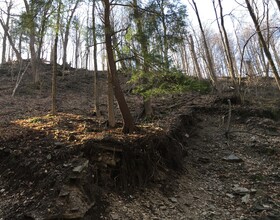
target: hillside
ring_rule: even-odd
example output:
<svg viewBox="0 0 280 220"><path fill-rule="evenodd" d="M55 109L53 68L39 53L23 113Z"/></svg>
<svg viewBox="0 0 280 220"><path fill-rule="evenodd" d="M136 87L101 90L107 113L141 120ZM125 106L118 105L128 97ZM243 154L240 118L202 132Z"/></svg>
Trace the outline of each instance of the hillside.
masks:
<svg viewBox="0 0 280 220"><path fill-rule="evenodd" d="M244 91L245 105L235 103L231 91L224 87L223 97L218 97L214 92L210 94L187 93L178 95L167 95L153 99L155 115L152 119L141 119L142 99L130 92L130 85L124 84L126 78L122 77L122 86L138 128L134 134L122 134L120 114L116 103L117 127L113 129L107 127L106 119L106 74L101 72L100 88L102 88L101 105L102 116L98 119L92 112L93 96L92 73L84 70L70 70L67 75L58 77L58 115L54 116L50 115L51 103L51 77L50 66L44 64L41 75L41 84L36 87L30 83L31 77L28 70L14 96L11 97L15 84L16 75L12 81L10 66L0 69L0 104L1 108L0 135L0 219L171 219L248 219L271 220L280 219L280 96L272 79L260 79L249 82ZM227 104L230 98L232 107Z"/></svg>

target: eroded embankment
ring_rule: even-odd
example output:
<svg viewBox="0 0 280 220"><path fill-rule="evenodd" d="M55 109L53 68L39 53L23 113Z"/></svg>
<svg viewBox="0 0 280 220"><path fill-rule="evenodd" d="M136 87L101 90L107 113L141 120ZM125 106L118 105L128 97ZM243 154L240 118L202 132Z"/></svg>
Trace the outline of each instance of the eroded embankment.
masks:
<svg viewBox="0 0 280 220"><path fill-rule="evenodd" d="M160 181L165 178L170 170L181 170L183 159L187 151L185 147L189 136L194 130L196 120L192 114L178 116L169 127L168 132L161 129L152 129L152 132L141 129L132 136L117 136L113 133L104 135L97 139L90 138L84 139L79 145L66 145L62 142L54 142L53 138L42 131L26 130L20 135L12 138L5 139L0 151L1 165L1 184L3 188L4 199L1 206L1 215L6 219L93 219L97 219L107 205L99 202L99 198L104 190L125 190L140 186L144 186L154 181ZM12 199L18 202L13 204Z"/></svg>

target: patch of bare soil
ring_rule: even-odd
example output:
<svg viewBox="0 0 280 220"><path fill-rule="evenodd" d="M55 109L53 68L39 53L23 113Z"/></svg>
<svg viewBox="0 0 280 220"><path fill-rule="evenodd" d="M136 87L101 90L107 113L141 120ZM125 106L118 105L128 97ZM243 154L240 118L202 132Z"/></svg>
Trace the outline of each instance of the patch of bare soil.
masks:
<svg viewBox="0 0 280 220"><path fill-rule="evenodd" d="M83 71L72 71L67 75L59 77L58 90L58 104L59 114L55 116L48 114L51 106L50 85L51 74L48 66L43 66L41 85L35 88L29 83L31 76L26 74L16 92L15 97L11 97L15 82L11 78L11 71L6 70L1 76L0 92L1 117L0 126L0 219L200 219L267 219L280 219L280 172L279 167L280 147L280 98L272 95L275 91L269 93L267 84L251 87L244 92L250 105L241 106L232 102L231 115L227 100L233 96L226 92L224 98L218 98L214 95L185 94L161 97L154 100L155 117L148 120L139 117L142 111L141 98L129 93L130 85L123 84L129 105L136 120L138 129L135 133L127 135L121 133L120 114L117 110L118 126L112 130L106 126L106 74L101 72L102 93L101 100L102 118L97 118L91 113L92 103L92 75Z"/></svg>

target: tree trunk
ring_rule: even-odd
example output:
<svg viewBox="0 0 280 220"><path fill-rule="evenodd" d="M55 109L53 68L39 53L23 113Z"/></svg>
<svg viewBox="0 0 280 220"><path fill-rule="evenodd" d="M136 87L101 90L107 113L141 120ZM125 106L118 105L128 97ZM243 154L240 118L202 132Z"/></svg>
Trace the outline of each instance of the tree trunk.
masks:
<svg viewBox="0 0 280 220"><path fill-rule="evenodd" d="M52 5L52 1L54 0L48 0L45 4L43 8L43 12L41 20L41 24L39 32L39 38L37 54L37 58L38 60L40 59L42 54L43 40L44 39L47 27L48 20L51 14L51 13L48 14L49 11Z"/></svg>
<svg viewBox="0 0 280 220"><path fill-rule="evenodd" d="M92 25L93 43L93 58L94 68L93 85L94 95L93 93L94 105L94 112L95 112L97 117L100 117L100 106L99 95L98 76L98 71L97 52L97 44L96 27L95 12L96 0L93 0L92 13ZM104 73L104 69L103 67L103 71Z"/></svg>
<svg viewBox="0 0 280 220"><path fill-rule="evenodd" d="M149 65L147 60L148 58L148 45L147 38L144 33L143 28L142 20L141 16L139 12L138 4L137 0L133 0L133 3L134 15L137 28L137 39L140 44L141 48L141 54L143 58L143 65L142 67L145 74L149 74ZM153 111L151 103L151 98L149 97L144 99L144 114L146 117L150 117L153 115ZM148 80L145 76L142 80L144 84L147 83ZM139 61L137 61L140 68L141 62Z"/></svg>
<svg viewBox="0 0 280 220"><path fill-rule="evenodd" d="M67 20L65 32L64 36L63 49L63 59L62 57L63 65L63 72L65 71L67 64L67 49L69 38L71 22L75 12L77 8L79 3L82 0L76 0L76 1L75 5L73 9L71 9L71 13L68 20Z"/></svg>
<svg viewBox="0 0 280 220"><path fill-rule="evenodd" d="M79 55L80 39L80 34L78 28L79 27L74 28L76 29L75 32L76 32L75 35L75 42L76 40L75 45L75 65L77 71L78 68L78 63Z"/></svg>
<svg viewBox="0 0 280 220"><path fill-rule="evenodd" d="M280 78L276 67L271 54L264 38L261 31L260 26L258 22L258 20L250 3L249 0L245 0L247 7L254 24L257 33L264 50L264 52L268 60L272 70L275 77L276 82L279 89L280 91Z"/></svg>
<svg viewBox="0 0 280 220"><path fill-rule="evenodd" d="M223 46L225 51L227 64L229 73L230 73L230 76L234 85L236 86L236 80L234 64L233 59L233 54L232 54L230 46L226 29L224 23L223 6L222 8L221 0L218 0L218 2L220 10L220 16L221 28L219 25L217 13L215 6L214 0L213 0L213 4L215 11L217 21L219 29L221 33L221 35Z"/></svg>
<svg viewBox="0 0 280 220"><path fill-rule="evenodd" d="M2 64L6 62L6 49L7 43L6 45L7 41L7 33L5 30L4 33L2 47ZM7 15L5 27L6 25L7 29L9 29L10 17L10 13L12 6L12 0L10 0L10 1L7 6Z"/></svg>
<svg viewBox="0 0 280 220"><path fill-rule="evenodd" d="M192 0L194 7L194 8L197 18L201 32L203 40L203 43L206 55L207 63L210 73L210 78L213 84L213 85L218 91L219 93L219 89L217 83L216 71L215 70L212 58L207 42L203 27L201 21L198 10L196 4L194 0Z"/></svg>
<svg viewBox="0 0 280 220"><path fill-rule="evenodd" d="M192 36L193 35L189 35L189 42L191 55L194 65L197 76L199 80L202 80L202 76L200 67L199 65L197 56L195 51L194 42Z"/></svg>
<svg viewBox="0 0 280 220"><path fill-rule="evenodd" d="M24 0L24 1L26 12L28 16L28 22L29 31L28 29L29 37L29 46L31 57L31 66L32 70L33 78L35 84L39 82L39 74L37 71L37 56L35 48L36 36L36 25L34 20L36 15L35 14L35 8L34 10L35 4L33 1L29 3L27 0Z"/></svg>
<svg viewBox="0 0 280 220"><path fill-rule="evenodd" d="M168 51L169 47L168 44L167 27L165 14L164 1L162 0L161 3L160 10L161 8L161 14L162 18L161 18L163 30L163 49L164 61L165 67L168 71L169 67Z"/></svg>
<svg viewBox="0 0 280 220"><path fill-rule="evenodd" d="M61 3L62 5L61 0L59 0L58 4L57 17L56 25L55 30L55 36L53 54L53 67L52 84L52 114L56 114L57 110L56 100L57 94L57 55L58 41L59 29L60 23Z"/></svg>
<svg viewBox="0 0 280 220"><path fill-rule="evenodd" d="M114 94L112 81L111 77L110 70L111 69L107 68L107 87L108 85L107 92L107 100L108 120L108 126L114 128L116 124L114 108Z"/></svg>
<svg viewBox="0 0 280 220"><path fill-rule="evenodd" d="M36 84L38 83L40 79L39 78L39 72L37 70L37 57L35 49L35 41L36 41L34 32L36 31L32 28L32 30L29 36L30 40L30 44L29 47L30 45L31 61L31 65L33 76L34 83Z"/></svg>
<svg viewBox="0 0 280 220"><path fill-rule="evenodd" d="M105 40L107 54L109 66L110 72L109 70L110 76L112 80L115 96L117 100L123 119L124 124L123 127L123 132L126 133L131 133L133 132L135 128L134 121L131 114L126 102L125 98L118 79L117 74L116 64L114 59L114 55L112 45L112 29L110 19L110 1L108 0L103 0L104 6L104 10Z"/></svg>
<svg viewBox="0 0 280 220"><path fill-rule="evenodd" d="M280 1L279 0L275 0L276 3L279 10L280 13Z"/></svg>

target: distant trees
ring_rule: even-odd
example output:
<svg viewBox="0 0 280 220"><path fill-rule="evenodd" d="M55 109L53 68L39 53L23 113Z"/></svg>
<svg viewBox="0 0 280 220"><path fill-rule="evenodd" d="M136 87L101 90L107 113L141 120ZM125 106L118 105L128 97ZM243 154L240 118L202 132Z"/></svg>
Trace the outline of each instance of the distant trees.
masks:
<svg viewBox="0 0 280 220"><path fill-rule="evenodd" d="M38 57L36 51L36 38L37 34L36 25L36 17L39 12L41 4L40 3L42 2L37 2L33 1L23 0L24 2L25 8L25 12L22 13L21 16L23 28L25 29L29 38L29 49L31 56L31 64L33 76L34 83L38 83L39 81L39 73L37 70Z"/></svg>
<svg viewBox="0 0 280 220"><path fill-rule="evenodd" d="M61 32L63 44L63 57L62 59L63 71L65 71L67 64L67 51L69 39L69 37L71 25L72 20L80 2L82 1L80 0L65 0L65 3L63 4L64 10L65 14L64 12L63 20L61 24Z"/></svg>
<svg viewBox="0 0 280 220"><path fill-rule="evenodd" d="M199 26L201 33L203 45L205 51L207 63L207 66L209 70L209 75L212 82L215 88L216 87L218 90L217 83L217 76L213 61L212 55L208 45L209 44L206 38L205 32L203 27L199 13L199 11L197 7L196 2L193 0L192 1L194 10L199 24Z"/></svg>
<svg viewBox="0 0 280 220"><path fill-rule="evenodd" d="M242 76L250 75L269 76L273 75L280 90L279 67L280 63L279 48L279 32L277 28L280 18L280 5L279 1L244 0L243 6L248 9L242 15L234 16L234 10L227 15L225 1L219 0L212 0L213 8L208 9L215 11L216 18L210 23L216 27L204 25L200 9L195 0L189 0L188 8L179 0L151 0L147 1L137 0L93 0L42 0L38 1L28 0L17 1L11 0L5 0L0 15L0 23L2 30L2 63L12 60L30 59L33 76L33 82L38 83L40 79L40 63L42 59L48 59L53 65L53 73L57 73L58 65L61 64L63 73L70 64L75 67L83 67L93 70L93 111L100 117L99 101L101 90L98 81L102 50L106 50L106 58L108 62L108 78L110 107L111 111L113 107L113 96L115 96L124 120L124 132L131 132L134 128L134 123L118 79L118 71L121 70L127 77L133 88L133 92L143 96L144 115L149 117L153 115L152 100L156 95L166 93L181 92L191 88L188 76L195 76L201 83L204 78L209 78L213 86L219 90L220 76L229 76L237 91ZM194 11L198 25L197 27L188 19L187 9ZM55 85L56 74L54 74L53 85ZM198 85L197 90L203 90ZM231 27L228 20L232 22ZM113 119L111 125L115 124Z"/></svg>

